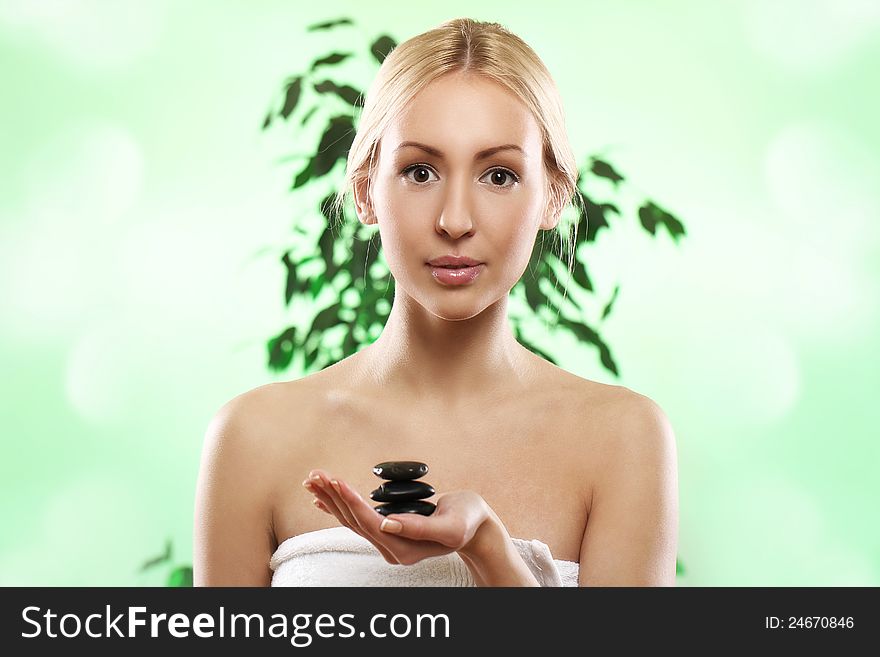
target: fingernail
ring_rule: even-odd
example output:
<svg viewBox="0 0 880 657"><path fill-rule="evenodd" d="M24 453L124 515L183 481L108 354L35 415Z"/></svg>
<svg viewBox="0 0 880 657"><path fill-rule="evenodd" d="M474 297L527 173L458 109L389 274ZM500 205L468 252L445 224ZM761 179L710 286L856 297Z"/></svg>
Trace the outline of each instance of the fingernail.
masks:
<svg viewBox="0 0 880 657"><path fill-rule="evenodd" d="M302 486L308 488L311 484L311 483L308 478L302 481Z"/></svg>
<svg viewBox="0 0 880 657"><path fill-rule="evenodd" d="M380 530L391 533L398 533L402 530L402 525L399 521L392 519L384 518L380 526Z"/></svg>
<svg viewBox="0 0 880 657"><path fill-rule="evenodd" d="M323 488L323 483L320 476L317 474L311 474L310 478L314 484L318 486Z"/></svg>
<svg viewBox="0 0 880 657"><path fill-rule="evenodd" d="M333 487L337 492L341 492L340 486L337 480L331 478L330 482Z"/></svg>

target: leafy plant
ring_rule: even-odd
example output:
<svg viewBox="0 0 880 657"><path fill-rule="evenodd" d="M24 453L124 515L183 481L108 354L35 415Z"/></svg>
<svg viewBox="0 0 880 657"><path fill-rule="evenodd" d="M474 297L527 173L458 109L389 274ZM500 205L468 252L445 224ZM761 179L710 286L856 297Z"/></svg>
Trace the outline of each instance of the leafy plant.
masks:
<svg viewBox="0 0 880 657"><path fill-rule="evenodd" d="M295 356L301 354L303 372L322 369L344 359L378 337L390 312L394 281L378 248L372 246L373 231L354 220L344 222L338 235L334 230L332 207L336 186L332 185L313 210L297 217L294 242L281 256L286 278L284 304L289 307L301 298L307 308L321 307L306 327L291 324L267 341L268 367L275 372L289 368ZM386 33L373 40L363 53L336 50L315 59L307 71L288 77L278 100L268 111L261 127L265 130L278 121L297 122L295 143L305 143L304 128L318 121L324 122L315 152L284 158L300 160L290 190L300 193L308 186L332 182L340 164L343 170L355 133L356 115L363 106L363 91L331 79L328 71L355 57L365 57L378 66L397 43ZM549 332L568 331L579 341L596 347L602 366L619 378L621 369L597 326L586 321L586 312L576 297L568 295L568 267L559 256L542 248L542 236L538 235L526 273L511 291L511 297L524 300L530 310L521 314L511 308L510 319L517 340L530 350L557 365L557 359L530 340L523 329L527 322L542 317ZM594 243L601 232L611 227L612 215L622 216L617 202L594 200L586 190L588 180L603 180L617 191L625 179L605 158L590 155L577 184L584 203L577 210L574 263L570 278L581 296L595 290L585 264L576 256L583 246ZM686 232L681 222L654 201L644 200L636 212L642 228L654 237L662 228L677 242ZM309 26L308 31L325 31L354 25L352 19L344 18ZM609 317L620 290L619 284L604 305L599 322ZM318 299L326 289L329 303L323 306ZM550 308L553 301L558 306L555 318ZM566 293L560 296L558 286L562 285Z"/></svg>
<svg viewBox="0 0 880 657"><path fill-rule="evenodd" d="M179 565L173 566L166 580L166 586L171 587L193 587L193 571L191 565ZM140 567L139 572L144 572L164 564L171 564L172 558L172 541L167 539L164 553L148 560Z"/></svg>

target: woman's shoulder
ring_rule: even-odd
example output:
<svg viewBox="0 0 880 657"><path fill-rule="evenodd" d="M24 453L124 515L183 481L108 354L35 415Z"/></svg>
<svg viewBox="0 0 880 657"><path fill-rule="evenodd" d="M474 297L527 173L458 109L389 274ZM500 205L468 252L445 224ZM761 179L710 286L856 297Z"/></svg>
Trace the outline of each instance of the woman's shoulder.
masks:
<svg viewBox="0 0 880 657"><path fill-rule="evenodd" d="M545 385L548 390L566 390L564 404L572 421L598 440L584 447L590 451L601 447L616 449L620 441L639 433L644 433L646 426L668 424L668 419L659 404L649 397L622 385L604 383L579 376L557 367L553 366Z"/></svg>
<svg viewBox="0 0 880 657"><path fill-rule="evenodd" d="M540 386L550 390L565 390L567 398L566 402L576 410L581 409L589 414L599 410L610 412L612 415L625 409L628 404L638 403L638 398L643 396L622 385L609 384L582 377L548 362L545 368L546 380Z"/></svg>
<svg viewBox="0 0 880 657"><path fill-rule="evenodd" d="M326 446L327 433L326 428L327 421L343 404L339 398L343 397L344 386L339 386L336 376L329 376L326 369L295 379L266 383L242 393L229 402L238 416L240 425L245 428L253 447L267 454L267 465L277 464L282 460L289 462L292 458L309 456L315 450Z"/></svg>
<svg viewBox="0 0 880 657"><path fill-rule="evenodd" d="M222 405L215 413L210 423L209 432L234 435L241 448L248 448L270 455L274 447L279 446L279 438L285 435L284 427L290 427L303 422L306 416L305 410L309 408L307 388L298 381L283 381L266 383L237 394Z"/></svg>
<svg viewBox="0 0 880 657"><path fill-rule="evenodd" d="M612 385L581 379L582 409L578 414L585 425L589 422L598 429L599 440L588 448L597 450L601 462L607 463L607 458L619 458L623 455L641 455L638 460L648 461L647 456L664 452L668 453L675 450L675 436L670 420L660 404L648 396L622 385Z"/></svg>

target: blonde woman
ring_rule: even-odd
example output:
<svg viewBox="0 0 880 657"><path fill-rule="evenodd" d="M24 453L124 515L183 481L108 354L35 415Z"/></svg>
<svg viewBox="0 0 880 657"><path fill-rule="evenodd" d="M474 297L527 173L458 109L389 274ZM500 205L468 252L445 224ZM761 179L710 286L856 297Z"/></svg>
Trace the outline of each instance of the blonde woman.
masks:
<svg viewBox="0 0 880 657"><path fill-rule="evenodd" d="M508 294L525 271L538 232L558 230L560 214L575 196L578 171L568 139L559 92L541 60L527 44L498 24L457 18L411 39L390 52L368 92L336 208L350 189L359 222L378 227L386 261L395 280L395 295L386 327L375 342L330 367L297 380L264 385L233 398L216 413L206 434L197 489L194 534L194 577L196 586L421 586L674 586L678 523L676 440L666 415L653 400L621 386L600 384L568 373L530 352L515 340L508 319ZM375 464L398 460L420 461L431 468L423 479L437 490L434 513L380 515L368 494L382 482L371 471Z"/></svg>

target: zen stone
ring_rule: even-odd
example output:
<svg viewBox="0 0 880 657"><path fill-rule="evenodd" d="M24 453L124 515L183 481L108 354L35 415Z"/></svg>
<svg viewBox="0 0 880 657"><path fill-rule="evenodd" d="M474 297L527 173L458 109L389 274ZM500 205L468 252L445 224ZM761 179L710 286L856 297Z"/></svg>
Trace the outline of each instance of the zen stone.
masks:
<svg viewBox="0 0 880 657"><path fill-rule="evenodd" d="M428 467L425 463L412 461L390 461L378 464L373 467L373 473L380 478L395 481L413 480L425 475L428 471Z"/></svg>
<svg viewBox="0 0 880 657"><path fill-rule="evenodd" d="M374 508L379 513L386 516L393 513L417 513L426 516L432 515L437 506L430 502L419 500L418 501L398 502L393 502L380 505Z"/></svg>
<svg viewBox="0 0 880 657"><path fill-rule="evenodd" d="M423 481L405 480L403 481L389 481L384 483L370 493L371 499L380 502L398 502L418 500L432 496L435 492L434 488L429 484Z"/></svg>

